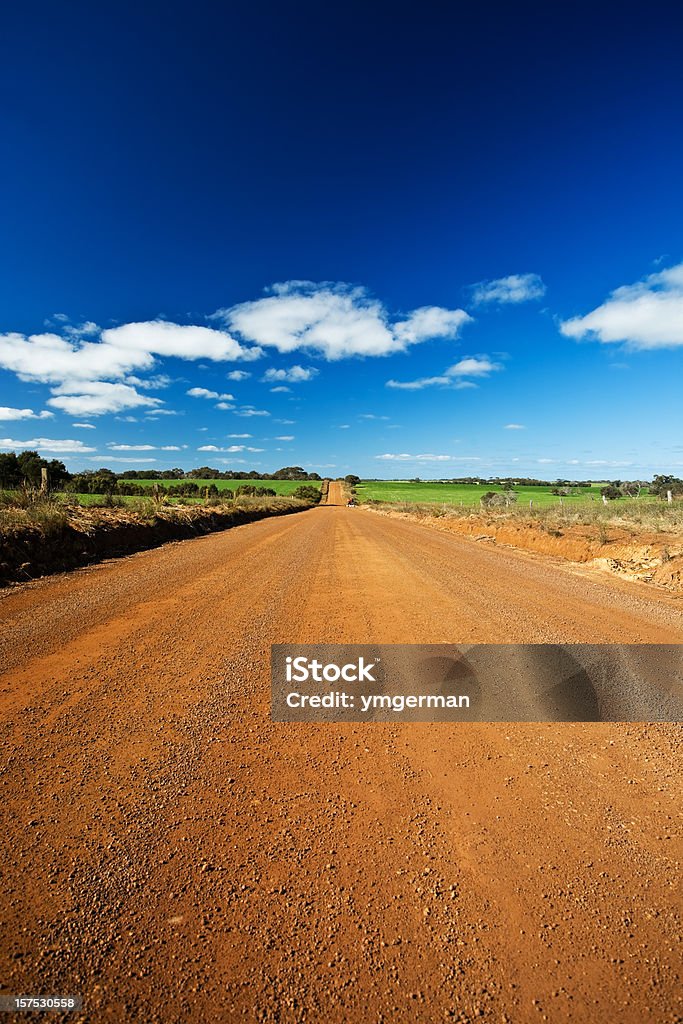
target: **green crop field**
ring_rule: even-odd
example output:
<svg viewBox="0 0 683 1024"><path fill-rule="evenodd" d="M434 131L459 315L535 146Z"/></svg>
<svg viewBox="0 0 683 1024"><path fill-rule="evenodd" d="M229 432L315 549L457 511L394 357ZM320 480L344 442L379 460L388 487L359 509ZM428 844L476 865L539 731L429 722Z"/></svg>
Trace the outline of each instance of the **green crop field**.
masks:
<svg viewBox="0 0 683 1024"><path fill-rule="evenodd" d="M489 491L502 492L503 488L495 485L481 484L452 484L425 481L418 483L407 481L364 481L356 487L357 496L361 501L371 499L387 502L394 502L447 504L451 505L478 506L482 495ZM514 488L517 506L528 505L531 500L535 506L559 505L560 497L551 493L551 485L545 486L522 486ZM576 493L561 497L563 502L567 505L601 500L600 489L605 484L595 483L589 487L576 489ZM638 501L646 501L648 496L644 495Z"/></svg>

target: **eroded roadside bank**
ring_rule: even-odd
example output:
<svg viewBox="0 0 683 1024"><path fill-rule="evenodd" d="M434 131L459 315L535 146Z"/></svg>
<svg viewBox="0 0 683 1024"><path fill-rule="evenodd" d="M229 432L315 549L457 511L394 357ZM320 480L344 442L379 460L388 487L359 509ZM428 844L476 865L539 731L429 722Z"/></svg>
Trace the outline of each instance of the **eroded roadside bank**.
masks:
<svg viewBox="0 0 683 1024"><path fill-rule="evenodd" d="M414 521L431 528L468 537L479 543L507 546L551 556L617 575L621 578L658 585L674 592L683 593L683 536L679 533L666 533L628 528L618 523L546 523L542 520L482 513L472 513L467 515L427 514L423 508L412 512L374 505L363 507L375 514Z"/></svg>

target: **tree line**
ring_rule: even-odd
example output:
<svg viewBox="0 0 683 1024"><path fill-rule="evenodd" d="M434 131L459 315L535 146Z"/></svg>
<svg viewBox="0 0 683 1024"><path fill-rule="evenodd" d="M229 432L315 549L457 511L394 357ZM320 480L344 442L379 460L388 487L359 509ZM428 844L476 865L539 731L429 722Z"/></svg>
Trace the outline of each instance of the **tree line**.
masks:
<svg viewBox="0 0 683 1024"><path fill-rule="evenodd" d="M273 473L260 473L256 471L223 471L205 465L186 471L180 468L168 470L128 470L118 473L107 467L84 471L74 474L70 473L63 462L57 459L47 460L41 457L37 451L27 450L18 454L14 452L0 453L0 489L12 490L25 486L36 488L40 486L42 469L47 468L50 488L54 490L66 490L77 493L93 493L144 494L152 490L148 487L134 484L135 480L156 481L178 481L178 485L167 488L167 493L176 493L180 496L198 494L200 489L195 480L263 480L318 481L322 479L318 473L308 472L297 466L284 467ZM270 489L268 493L276 493Z"/></svg>

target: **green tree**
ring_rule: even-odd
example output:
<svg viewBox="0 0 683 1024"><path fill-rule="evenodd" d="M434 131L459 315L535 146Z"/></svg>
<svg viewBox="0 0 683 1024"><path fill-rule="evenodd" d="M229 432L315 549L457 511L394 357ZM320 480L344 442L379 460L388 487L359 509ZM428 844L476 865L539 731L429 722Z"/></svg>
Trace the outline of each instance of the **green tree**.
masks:
<svg viewBox="0 0 683 1024"><path fill-rule="evenodd" d="M41 457L37 451L31 450L27 450L22 452L17 456L17 460L23 480L31 486L36 487L40 485L41 477L41 470L43 466L47 465L46 461Z"/></svg>
<svg viewBox="0 0 683 1024"><path fill-rule="evenodd" d="M0 453L0 488L9 489L15 489L19 487L21 482L22 476L21 469L16 455L13 451L8 453Z"/></svg>
<svg viewBox="0 0 683 1024"><path fill-rule="evenodd" d="M679 494L683 493L683 480L670 475L656 475L650 487L650 492L661 497L666 497L669 490L674 494Z"/></svg>

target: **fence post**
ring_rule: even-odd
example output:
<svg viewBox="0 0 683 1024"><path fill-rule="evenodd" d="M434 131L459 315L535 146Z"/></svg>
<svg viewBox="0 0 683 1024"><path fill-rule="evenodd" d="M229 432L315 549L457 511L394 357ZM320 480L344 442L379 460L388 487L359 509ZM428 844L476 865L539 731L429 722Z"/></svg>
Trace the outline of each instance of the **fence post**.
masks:
<svg viewBox="0 0 683 1024"><path fill-rule="evenodd" d="M49 490L49 471L47 467L41 467L41 479L40 490L42 494L47 494Z"/></svg>
<svg viewBox="0 0 683 1024"><path fill-rule="evenodd" d="M533 499L530 499L529 503L529 507L530 509L533 508Z"/></svg>
<svg viewBox="0 0 683 1024"><path fill-rule="evenodd" d="M602 495L602 499L603 503L605 506L608 504L608 500L606 495Z"/></svg>
<svg viewBox="0 0 683 1024"><path fill-rule="evenodd" d="M672 504L673 500L672 490L667 490L667 500L668 504Z"/></svg>

